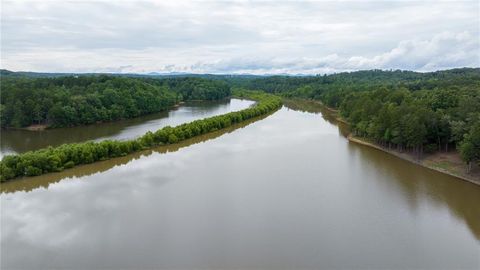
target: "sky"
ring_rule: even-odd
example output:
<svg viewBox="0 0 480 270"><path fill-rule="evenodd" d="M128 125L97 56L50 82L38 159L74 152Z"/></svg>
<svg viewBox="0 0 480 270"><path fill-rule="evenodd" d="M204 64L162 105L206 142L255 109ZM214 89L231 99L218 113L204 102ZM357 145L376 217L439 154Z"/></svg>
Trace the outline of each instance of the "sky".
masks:
<svg viewBox="0 0 480 270"><path fill-rule="evenodd" d="M1 0L1 68L17 71L60 72L164 73L172 72L230 74L320 74L369 69L396 69L420 71L424 72L461 67L480 67L480 1L411 1L407 0L387 1L187 1L180 0L146 1L99 1L95 0L73 1L44 1Z"/></svg>

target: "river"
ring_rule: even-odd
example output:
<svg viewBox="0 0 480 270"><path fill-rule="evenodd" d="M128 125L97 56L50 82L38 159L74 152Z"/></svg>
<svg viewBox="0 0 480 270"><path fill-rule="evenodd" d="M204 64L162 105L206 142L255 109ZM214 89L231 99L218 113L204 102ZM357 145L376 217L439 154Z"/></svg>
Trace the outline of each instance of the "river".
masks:
<svg viewBox="0 0 480 270"><path fill-rule="evenodd" d="M386 269L479 269L480 262L480 187L407 162L377 150L350 143L327 114L298 111L284 107L272 115L168 147L162 147L120 158L79 167L58 173L2 184L1 205L2 214L1 225L2 269L218 269Z"/></svg>
<svg viewBox="0 0 480 270"><path fill-rule="evenodd" d="M91 140L100 140L111 139L120 140L131 139L142 135L149 131L155 131L167 125L173 126L199 119L223 114L228 112L241 110L246 108L254 103L253 101L236 99L216 101L194 101L188 102L172 110L119 121L83 126L64 128L49 129L41 131L35 131L15 129L2 130L0 138L0 157L9 154L21 153L51 146L57 146L66 143L70 143L81 142Z"/></svg>

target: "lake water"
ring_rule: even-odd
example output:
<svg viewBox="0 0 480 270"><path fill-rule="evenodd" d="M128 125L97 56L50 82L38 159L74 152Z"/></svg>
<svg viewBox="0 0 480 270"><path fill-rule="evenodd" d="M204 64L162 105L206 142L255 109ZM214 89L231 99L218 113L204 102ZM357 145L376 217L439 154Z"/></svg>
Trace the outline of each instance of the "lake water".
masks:
<svg viewBox="0 0 480 270"><path fill-rule="evenodd" d="M480 269L480 187L470 183L423 168L376 150L348 142L327 114L296 111L285 107L272 115L175 145L76 168L64 172L15 181L2 185L1 204L1 269L276 269Z"/></svg>
<svg viewBox="0 0 480 270"><path fill-rule="evenodd" d="M232 99L228 100L205 102L188 102L173 110L162 112L125 120L92 125L65 128L49 129L42 131L16 130L1 130L0 143L0 157L9 154L21 153L32 150L69 143L81 142L91 140L97 140L114 139L119 140L132 139L142 135L149 131L155 131L167 125L173 126L199 119L223 114L228 112L241 110L246 108L255 103L249 100Z"/></svg>

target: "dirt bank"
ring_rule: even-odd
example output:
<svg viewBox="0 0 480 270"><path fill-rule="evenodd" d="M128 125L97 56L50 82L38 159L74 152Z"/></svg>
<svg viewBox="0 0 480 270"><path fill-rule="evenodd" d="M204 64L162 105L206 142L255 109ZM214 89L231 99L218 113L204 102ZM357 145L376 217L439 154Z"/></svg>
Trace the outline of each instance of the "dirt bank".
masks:
<svg viewBox="0 0 480 270"><path fill-rule="evenodd" d="M400 158L424 167L433 170L456 177L475 184L480 185L480 169L477 165L473 167L470 173L466 174L466 166L457 152L438 152L431 154L425 154L422 158L418 159L411 153L401 152L383 147L368 141L367 140L350 135L346 138L351 142L374 148L393 155Z"/></svg>

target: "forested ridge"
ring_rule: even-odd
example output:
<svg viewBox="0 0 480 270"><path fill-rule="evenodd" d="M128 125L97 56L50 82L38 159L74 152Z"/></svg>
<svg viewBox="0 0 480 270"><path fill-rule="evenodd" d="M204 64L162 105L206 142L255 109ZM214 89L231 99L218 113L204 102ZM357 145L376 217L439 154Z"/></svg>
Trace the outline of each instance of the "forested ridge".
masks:
<svg viewBox="0 0 480 270"><path fill-rule="evenodd" d="M208 80L201 78L172 78L167 80L110 76L103 75L97 76L70 76L51 78L1 77L1 97L0 110L2 127L23 127L35 124L44 124L50 127L64 127L89 124L129 118L169 109L177 102L187 100L217 100L230 96L230 88L225 82Z"/></svg>
<svg viewBox="0 0 480 270"><path fill-rule="evenodd" d="M246 120L269 113L281 107L282 103L281 98L273 95L260 92L248 91L236 91L235 96L255 100L256 104L252 107L239 111L194 121L173 127L168 126L153 132L148 132L139 138L125 141L107 140L99 142L89 142L70 144L65 144L58 147L51 147L34 151L27 152L22 154L5 156L0 162L0 179L2 182L16 177L40 175L51 172L57 172L78 165L92 163L98 161L126 155L133 152L161 145L176 143L196 136L228 127Z"/></svg>

